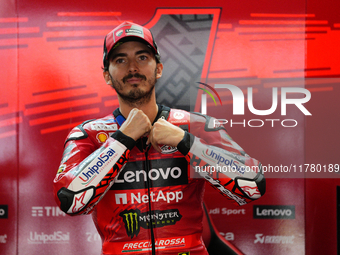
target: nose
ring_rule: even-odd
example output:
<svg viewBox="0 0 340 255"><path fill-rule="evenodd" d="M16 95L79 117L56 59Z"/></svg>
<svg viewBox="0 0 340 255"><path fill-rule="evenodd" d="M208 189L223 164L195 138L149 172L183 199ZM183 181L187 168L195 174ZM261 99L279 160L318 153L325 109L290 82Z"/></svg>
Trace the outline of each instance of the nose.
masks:
<svg viewBox="0 0 340 255"><path fill-rule="evenodd" d="M135 73L139 71L138 67L138 63L134 60L130 60L132 61L129 61L129 65L128 69L130 73Z"/></svg>

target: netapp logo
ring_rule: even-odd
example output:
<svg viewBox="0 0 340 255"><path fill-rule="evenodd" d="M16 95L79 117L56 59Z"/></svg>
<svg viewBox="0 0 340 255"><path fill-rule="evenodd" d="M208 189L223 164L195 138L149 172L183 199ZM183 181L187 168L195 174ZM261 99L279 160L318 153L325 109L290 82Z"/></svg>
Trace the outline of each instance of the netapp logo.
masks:
<svg viewBox="0 0 340 255"><path fill-rule="evenodd" d="M114 183L111 188L113 190L140 189L147 187L147 182L150 180L152 187L156 187L173 186L186 184L188 183L187 164L188 164L185 158L177 158L173 159L167 159L151 160L149 166L149 170L145 170L144 161L128 162L115 178Z"/></svg>
<svg viewBox="0 0 340 255"><path fill-rule="evenodd" d="M0 218L5 219L9 218L8 217L8 205L0 205Z"/></svg>
<svg viewBox="0 0 340 255"><path fill-rule="evenodd" d="M289 205L254 205L253 210L253 218L256 219L295 219L295 206Z"/></svg>
<svg viewBox="0 0 340 255"><path fill-rule="evenodd" d="M163 190L159 190L159 192L150 192L150 199L148 195L146 194L141 195L139 191L137 194L131 193L131 198L128 202L132 204L137 203L149 203L150 200L153 202L157 202L161 201L169 203L174 202L179 202L183 197L183 193L182 191L170 192L172 191L166 192L161 191ZM121 194L115 194L116 205L117 204L128 204L127 196L126 192Z"/></svg>

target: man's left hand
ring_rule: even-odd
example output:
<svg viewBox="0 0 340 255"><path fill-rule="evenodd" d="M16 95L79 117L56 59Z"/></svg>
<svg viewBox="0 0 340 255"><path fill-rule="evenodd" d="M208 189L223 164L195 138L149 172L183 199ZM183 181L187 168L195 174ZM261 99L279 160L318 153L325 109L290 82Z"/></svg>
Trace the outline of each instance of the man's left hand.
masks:
<svg viewBox="0 0 340 255"><path fill-rule="evenodd" d="M173 147L177 147L178 143L183 139L185 132L180 128L163 119L160 119L156 122L155 122L151 129L150 133L148 137L147 144L151 143L154 148L159 152L161 152L159 145L168 145Z"/></svg>

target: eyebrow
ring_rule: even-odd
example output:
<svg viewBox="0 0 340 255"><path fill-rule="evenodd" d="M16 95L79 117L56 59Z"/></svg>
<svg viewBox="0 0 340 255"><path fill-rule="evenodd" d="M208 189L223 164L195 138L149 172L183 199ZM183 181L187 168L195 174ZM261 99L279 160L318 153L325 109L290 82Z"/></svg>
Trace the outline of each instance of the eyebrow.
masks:
<svg viewBox="0 0 340 255"><path fill-rule="evenodd" d="M113 60L119 57L127 57L127 54L125 53L119 53L112 55L113 56L109 59ZM145 54L145 53L151 55L152 55L152 52L148 50L142 50L138 51L134 54L136 55Z"/></svg>

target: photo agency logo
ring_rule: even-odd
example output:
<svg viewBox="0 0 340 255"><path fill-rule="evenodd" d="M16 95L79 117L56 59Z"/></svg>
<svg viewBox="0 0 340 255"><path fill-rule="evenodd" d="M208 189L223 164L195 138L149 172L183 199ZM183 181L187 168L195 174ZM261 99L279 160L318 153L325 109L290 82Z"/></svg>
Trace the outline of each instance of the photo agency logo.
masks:
<svg viewBox="0 0 340 255"><path fill-rule="evenodd" d="M294 105L306 116L310 116L312 115L303 104L307 103L311 99L311 95L310 91L304 88L296 87L282 87L279 92L277 87L272 87L272 106L268 109L260 110L255 108L253 102L253 87L247 87L247 100L245 100L245 96L242 90L237 86L229 84L215 84L214 87L205 83L197 82L202 85L203 85L213 91L219 100L221 105L223 105L220 97L216 90L217 89L226 89L232 94L232 109L233 115L245 115L245 101L247 101L248 110L253 114L259 116L267 116L275 112L278 107L278 96L280 95L281 102L280 106L281 110L281 116L287 116L287 105ZM231 128L236 125L246 127L246 126L253 127L261 127L267 124L271 125L272 128L279 123L283 127L296 127L299 122L295 119L285 119L263 118L257 118L248 120L244 119L240 122L233 121L233 119L215 119L213 124L215 128L222 125L229 124ZM201 114L207 114L207 94L212 98L217 107L217 103L214 97L210 91L204 88L198 88L203 90L206 94L202 93L201 98ZM302 98L287 98L287 94L293 94L303 96Z"/></svg>
<svg viewBox="0 0 340 255"><path fill-rule="evenodd" d="M201 112L202 114L206 114L207 112L207 103L206 94L202 94L201 97ZM196 82L198 83L202 85L203 85L208 88L215 93L215 94L219 100L219 101L222 106L222 102L220 97L216 90L211 86L207 84L200 82ZM210 91L206 89L199 87L197 88L200 89L205 92L211 97L215 104L216 107L217 103L214 97Z"/></svg>

